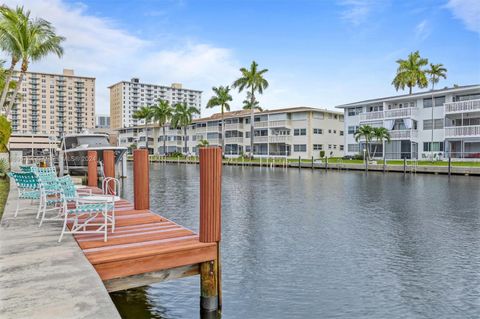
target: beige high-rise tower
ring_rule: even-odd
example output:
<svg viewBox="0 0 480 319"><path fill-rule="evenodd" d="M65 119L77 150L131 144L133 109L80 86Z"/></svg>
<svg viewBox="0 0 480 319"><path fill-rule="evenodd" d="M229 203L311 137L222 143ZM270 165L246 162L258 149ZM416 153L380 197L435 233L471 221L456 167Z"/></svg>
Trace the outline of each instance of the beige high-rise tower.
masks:
<svg viewBox="0 0 480 319"><path fill-rule="evenodd" d="M36 72L27 72L20 89L16 104L9 117L11 121L14 134L44 134L59 137L65 134L81 132L86 129L95 128L95 78L75 75L73 70L64 69L62 74L55 74Z"/></svg>

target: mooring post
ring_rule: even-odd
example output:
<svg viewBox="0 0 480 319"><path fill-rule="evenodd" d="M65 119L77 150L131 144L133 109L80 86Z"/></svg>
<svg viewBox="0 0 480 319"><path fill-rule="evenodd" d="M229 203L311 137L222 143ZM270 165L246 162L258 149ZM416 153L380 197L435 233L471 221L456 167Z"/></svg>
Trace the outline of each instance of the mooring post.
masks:
<svg viewBox="0 0 480 319"><path fill-rule="evenodd" d="M103 152L104 170L105 176L103 177L108 177L115 178L115 158L114 151L110 150L106 150L104 151ZM105 187L110 195L115 195L114 192L115 183L114 181L110 181Z"/></svg>
<svg viewBox="0 0 480 319"><path fill-rule="evenodd" d="M329 169L328 168L328 157L325 157L325 170Z"/></svg>
<svg viewBox="0 0 480 319"><path fill-rule="evenodd" d="M451 176L451 156L449 156L448 165L448 176Z"/></svg>
<svg viewBox="0 0 480 319"><path fill-rule="evenodd" d="M386 169L386 158L384 153L383 164L383 173L385 173Z"/></svg>
<svg viewBox="0 0 480 319"><path fill-rule="evenodd" d="M312 163L311 164L311 168L314 169L314 156L312 156L311 159Z"/></svg>
<svg viewBox="0 0 480 319"><path fill-rule="evenodd" d="M404 174L406 174L406 157L404 157Z"/></svg>
<svg viewBox="0 0 480 319"><path fill-rule="evenodd" d="M301 167L301 156L299 156L298 161L298 166L300 170Z"/></svg>
<svg viewBox="0 0 480 319"><path fill-rule="evenodd" d="M222 156L221 148L217 147L202 147L200 150L200 227L199 238L200 242L208 243L217 242L217 256L216 260L201 263L200 267L201 289L201 295L200 304L202 312L213 312L221 309L221 268L220 251L221 229L221 190L222 168Z"/></svg>
<svg viewBox="0 0 480 319"><path fill-rule="evenodd" d="M148 151L145 149L138 149L134 150L133 159L134 191L134 210L140 210L149 209L149 170L149 166Z"/></svg>
<svg viewBox="0 0 480 319"><path fill-rule="evenodd" d="M91 150L87 152L88 168L88 181L87 185L91 187L98 187L98 181L97 160L97 151L95 151Z"/></svg>

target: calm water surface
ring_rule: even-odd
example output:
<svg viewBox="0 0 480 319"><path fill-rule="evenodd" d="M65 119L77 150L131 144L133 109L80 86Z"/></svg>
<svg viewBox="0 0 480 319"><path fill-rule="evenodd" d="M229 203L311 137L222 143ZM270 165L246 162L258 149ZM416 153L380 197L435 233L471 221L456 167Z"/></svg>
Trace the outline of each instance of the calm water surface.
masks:
<svg viewBox="0 0 480 319"><path fill-rule="evenodd" d="M224 310L223 318L467 318L480 318L480 177L413 175L309 170L223 167L223 221L222 246ZM199 278L196 276L112 294L113 298L124 318L199 318ZM197 231L199 214L199 173L197 165L152 164L150 177L152 209L178 223ZM132 177L125 183L125 197L132 199Z"/></svg>

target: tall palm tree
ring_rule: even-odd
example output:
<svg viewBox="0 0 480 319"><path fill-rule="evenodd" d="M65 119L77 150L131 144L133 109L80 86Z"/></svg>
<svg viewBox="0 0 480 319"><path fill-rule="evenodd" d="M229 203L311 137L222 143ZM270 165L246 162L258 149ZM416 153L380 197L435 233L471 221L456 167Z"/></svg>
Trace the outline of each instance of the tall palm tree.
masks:
<svg viewBox="0 0 480 319"><path fill-rule="evenodd" d="M434 90L435 84L439 82L440 78L446 79L446 74L447 70L448 69L444 68L443 64L434 64L430 63L430 69L427 69L426 72L429 76L429 81L431 82L432 86L432 100L431 121L432 121L431 138L430 150L432 153L433 147L434 125L434 109L435 105L434 96Z"/></svg>
<svg viewBox="0 0 480 319"><path fill-rule="evenodd" d="M263 111L263 107L262 109L259 105L259 102L256 100L255 99L252 103L252 99L250 97L251 93L249 92L247 92L247 98L242 102L243 104L243 109L246 110L251 110L252 108L261 112Z"/></svg>
<svg viewBox="0 0 480 319"><path fill-rule="evenodd" d="M239 69L243 76L234 81L232 87L237 88L240 93L245 89L250 92L250 105L254 106L256 101L255 93L263 94L263 92L269 85L268 81L264 78L264 74L269 71L266 69L258 70L258 64L253 60L249 69L243 68ZM253 106L251 109L250 124L251 128L250 133L250 150L251 156L253 159L254 133L254 113L255 109Z"/></svg>
<svg viewBox="0 0 480 319"><path fill-rule="evenodd" d="M148 142L149 142L148 133L148 125L150 121L151 121L154 115L153 110L150 106L144 106L139 109L133 113L133 118L139 120L144 120L145 122L145 129L146 143L146 147L147 151L149 151Z"/></svg>
<svg viewBox="0 0 480 319"><path fill-rule="evenodd" d="M364 158L370 160L370 154L369 149L370 141L372 140L373 136L373 127L372 127L368 125L364 125L359 127L357 131L354 133L355 141L359 142L360 139L364 138L365 140L366 158Z"/></svg>
<svg viewBox="0 0 480 319"><path fill-rule="evenodd" d="M6 86L10 73L11 72L3 67L3 66L5 62L4 61L0 61L0 92L2 92ZM8 91L10 96L12 94L11 90L14 90L16 87L16 81L9 80L8 84L9 90L5 90ZM5 105L5 101L3 104L0 104L0 110L4 110Z"/></svg>
<svg viewBox="0 0 480 319"><path fill-rule="evenodd" d="M383 141L390 142L390 134L388 130L384 127L374 127L372 130L372 139L374 139L378 142L383 145ZM373 157L375 157L378 143L374 145L376 146L375 147L373 153ZM384 156L385 154L385 147L383 150Z"/></svg>
<svg viewBox="0 0 480 319"><path fill-rule="evenodd" d="M192 123L193 115L196 114L200 114L200 111L196 108L191 106L189 107L186 102L181 103L177 103L175 106L174 113L172 117L171 123L171 127L182 127L184 131L184 150L187 154L187 127Z"/></svg>
<svg viewBox="0 0 480 319"><path fill-rule="evenodd" d="M428 86L428 81L423 68L425 66L428 64L428 59L421 57L418 50L409 54L407 60L400 59L395 62L398 64L397 73L395 77L392 82L398 92L399 89L405 90L406 85L409 89L409 94L412 94L413 87L417 86L420 88L424 88Z"/></svg>
<svg viewBox="0 0 480 319"><path fill-rule="evenodd" d="M37 61L52 53L56 54L60 58L63 54L63 49L61 45L65 38L56 34L55 29L50 22L42 19L30 17L30 12L23 9L23 7L16 7L15 13L18 17L13 20L4 20L0 23L1 33L8 34L8 36L0 37L0 40L6 48L11 48L12 59L16 59L21 60L21 65L19 79L13 95L5 111L5 115L8 116L14 104L30 62ZM7 45L11 41L15 41L18 47L13 48L13 45ZM2 96L5 94L2 91Z"/></svg>
<svg viewBox="0 0 480 319"><path fill-rule="evenodd" d="M207 103L206 108L213 108L219 106L221 110L222 124L222 138L221 140L222 152L224 152L225 128L224 117L224 111L230 111L230 106L228 102L232 101L232 97L229 93L230 89L229 86L224 87L222 86L217 87L213 87L212 90L214 91L215 95L211 97Z"/></svg>
<svg viewBox="0 0 480 319"><path fill-rule="evenodd" d="M165 155L166 153L166 123L172 118L173 114L173 108L174 107L170 106L169 102L165 100L159 99L157 105L152 106L153 117L153 121L158 123L162 128L163 134L163 151Z"/></svg>

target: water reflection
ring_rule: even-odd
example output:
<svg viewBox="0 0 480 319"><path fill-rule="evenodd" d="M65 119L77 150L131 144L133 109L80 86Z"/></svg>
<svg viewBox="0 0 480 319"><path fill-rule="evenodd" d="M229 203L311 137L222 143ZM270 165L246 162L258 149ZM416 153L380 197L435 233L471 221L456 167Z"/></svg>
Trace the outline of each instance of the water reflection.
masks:
<svg viewBox="0 0 480 319"><path fill-rule="evenodd" d="M223 231L222 235L224 318L476 318L480 316L480 190L478 177L414 175L350 172L270 169L262 168L225 167L223 183ZM125 318L197 318L199 314L199 277L191 277L111 295ZM152 164L150 180L152 192L151 199L154 210L171 219L194 230L198 230L198 166ZM125 197L132 199L132 180L130 176L125 182Z"/></svg>

